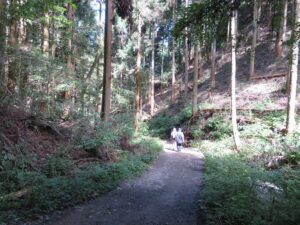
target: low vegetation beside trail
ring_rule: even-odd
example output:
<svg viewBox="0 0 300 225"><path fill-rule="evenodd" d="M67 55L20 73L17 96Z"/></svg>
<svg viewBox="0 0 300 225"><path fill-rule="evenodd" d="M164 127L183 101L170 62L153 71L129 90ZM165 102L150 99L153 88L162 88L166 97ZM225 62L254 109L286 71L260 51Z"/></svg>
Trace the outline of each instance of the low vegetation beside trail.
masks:
<svg viewBox="0 0 300 225"><path fill-rule="evenodd" d="M0 133L6 140L5 145L1 146L0 169L0 221L17 221L27 218L34 218L41 214L48 213L101 195L113 189L124 179L136 176L148 168L148 164L156 158L158 152L162 149L162 145L158 139L142 136L133 137L131 129L127 127L127 117L122 116L123 123L119 118L115 118L109 123L100 122L94 130L83 121L72 127L73 131L69 136L62 137L53 133L50 127L46 130L38 125L31 127L33 120L26 119L27 114L18 112L24 119L17 118L13 110L15 117L1 115L1 126ZM24 137L13 138L8 134L16 128ZM111 126L118 121L119 127ZM34 147L31 140L37 141ZM53 143L49 143L44 140L52 140ZM43 124L52 123L44 121Z"/></svg>

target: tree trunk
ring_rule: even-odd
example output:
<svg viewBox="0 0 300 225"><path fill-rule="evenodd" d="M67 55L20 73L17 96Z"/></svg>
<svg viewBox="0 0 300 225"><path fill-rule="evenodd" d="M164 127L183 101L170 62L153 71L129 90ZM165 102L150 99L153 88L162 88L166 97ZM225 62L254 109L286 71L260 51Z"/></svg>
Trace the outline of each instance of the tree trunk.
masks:
<svg viewBox="0 0 300 225"><path fill-rule="evenodd" d="M197 112L197 108L198 90L198 83L199 65L199 56L198 58L199 50L199 46L197 43L194 48L194 68L193 85L193 89L192 106L192 112L193 118L196 114Z"/></svg>
<svg viewBox="0 0 300 225"><path fill-rule="evenodd" d="M136 88L135 86L134 105L134 111L135 109L134 116L134 126L135 134L137 134L138 130L138 125L140 114L140 110L141 104L140 106L140 101L141 95L140 97L141 92L140 88L141 82L141 76L140 72L141 68L142 44L142 18L140 13L139 11L138 18L138 32L137 51L137 65L136 70L134 76L135 76Z"/></svg>
<svg viewBox="0 0 300 225"><path fill-rule="evenodd" d="M8 73L8 79L7 86L9 91L13 93L15 92L16 80L16 74L15 76L16 70L16 62L14 58L15 54L16 54L15 50L17 42L17 24L15 19L13 15L10 15L9 28L8 46L9 50L8 53L10 60L9 58ZM12 12L17 6L17 1L15 0L11 0L10 3L10 11Z"/></svg>
<svg viewBox="0 0 300 225"><path fill-rule="evenodd" d="M162 48L161 63L161 78L160 93L160 97L162 100L163 90L163 86L164 78L163 80L164 68L164 44L163 42ZM161 41L164 42L164 40Z"/></svg>
<svg viewBox="0 0 300 225"><path fill-rule="evenodd" d="M171 97L171 101L173 104L176 100L176 76L175 78L176 72L176 64L175 60L176 52L176 45L175 40L173 37L172 44L172 84ZM173 26L175 26L176 20L176 6L177 8L176 0L173 0Z"/></svg>
<svg viewBox="0 0 300 225"><path fill-rule="evenodd" d="M154 85L155 73L155 48L156 26L157 25L153 24L152 39L152 54L151 71L151 89L150 96L150 113L152 117L154 115L155 97L155 89Z"/></svg>
<svg viewBox="0 0 300 225"><path fill-rule="evenodd" d="M284 41L286 41L287 31L287 21L288 5L288 0L284 0L284 4L283 19L283 30L282 28L283 32L282 39Z"/></svg>
<svg viewBox="0 0 300 225"><path fill-rule="evenodd" d="M229 19L228 21L227 28L226 43L226 49L229 48L230 44L231 29L231 20Z"/></svg>
<svg viewBox="0 0 300 225"><path fill-rule="evenodd" d="M23 44L25 42L26 36L26 25L25 20L24 18L20 18L19 23L19 36L18 38L19 44Z"/></svg>
<svg viewBox="0 0 300 225"><path fill-rule="evenodd" d="M102 105L101 112L101 117L104 121L108 121L109 117L110 109L111 87L112 71L112 67L111 63L112 59L111 51L112 33L112 28L113 6L113 1L111 0L106 0L105 22L105 30L104 51L104 69L103 86Z"/></svg>
<svg viewBox="0 0 300 225"><path fill-rule="evenodd" d="M231 18L231 24L232 48L232 65L231 84L231 112L232 120L233 136L236 150L237 149L238 150L240 146L240 141L237 123L236 99L236 35L237 37L236 31L237 33L236 26L236 14L237 10L235 7L236 0L232 0L233 8Z"/></svg>
<svg viewBox="0 0 300 225"><path fill-rule="evenodd" d="M67 80L71 76L73 68L72 59L72 46L73 30L72 25L69 25L68 30L68 32L70 36L68 39L67 46L67 69L66 76ZM67 18L69 21L73 21L73 8L71 4L69 2L68 7L67 14ZM71 97L71 89L69 88L65 91L65 94L64 98L66 99L70 99Z"/></svg>
<svg viewBox="0 0 300 225"><path fill-rule="evenodd" d="M97 115L99 115L101 108L100 110L100 105L101 101L99 91L100 93L100 84L97 84L96 87L95 105L95 117L96 119ZM99 62L98 60L96 68L96 73L98 79L100 76Z"/></svg>
<svg viewBox="0 0 300 225"><path fill-rule="evenodd" d="M288 69L286 78L285 89L285 93L288 95L290 92L290 83L291 85L290 81L291 77L292 63L292 58L290 55L288 58ZM288 54L291 55L291 54L292 53Z"/></svg>
<svg viewBox="0 0 300 225"><path fill-rule="evenodd" d="M0 0L0 21L3 21L1 22L0 23L0 66L0 95L1 95L5 85L6 85L5 65L5 61L6 55L5 56L6 48L6 27L5 23L6 17L5 13L6 9L6 4L7 4L6 0Z"/></svg>
<svg viewBox="0 0 300 225"><path fill-rule="evenodd" d="M292 37L293 38L292 59L292 67L290 79L290 86L288 102L287 115L287 134L289 135L293 133L295 128L296 123L295 119L296 99L297 86L298 68L298 64L299 44L299 40L297 36L298 35L300 30L298 24L299 26L300 20L300 0L296 0L295 3L296 3L295 12L295 24Z"/></svg>
<svg viewBox="0 0 300 225"><path fill-rule="evenodd" d="M260 6L258 6L258 4L257 0L254 0L253 17L253 33L251 49L250 58L250 79L254 77L255 75L255 60L256 48L258 32L258 27L259 13L258 13Z"/></svg>
<svg viewBox="0 0 300 225"><path fill-rule="evenodd" d="M95 118L96 118L98 114L99 116L101 111L100 106L101 101L99 91L100 93L102 83L100 81L100 67L99 69L100 63L102 44L101 36L103 33L102 23L100 22L99 25L99 29L98 42L99 50L98 48L99 58L96 67L96 75L97 79L95 95ZM99 4L99 21L103 21L102 20L102 1L100 1Z"/></svg>
<svg viewBox="0 0 300 225"><path fill-rule="evenodd" d="M282 2L281 2L284 7L283 7L281 15L279 31L277 32L276 49L276 57L278 58L282 56L283 46L284 36L286 32L286 28L287 10L287 0L282 0Z"/></svg>
<svg viewBox="0 0 300 225"><path fill-rule="evenodd" d="M98 50L95 57L93 62L90 68L90 69L87 74L86 77L83 78L82 83L83 86L81 92L80 97L81 105L81 109L82 113L84 113L85 103L85 96L88 85L90 82L91 77L96 67L99 63L100 57L100 50Z"/></svg>
<svg viewBox="0 0 300 225"><path fill-rule="evenodd" d="M188 41L188 37L186 36L185 39L185 63L184 78L185 88L184 97L186 102L187 102L188 94L188 79L189 63L189 58ZM187 8L189 5L189 0L186 0L185 5ZM188 32L187 27L186 29L186 34L187 36Z"/></svg>
<svg viewBox="0 0 300 225"><path fill-rule="evenodd" d="M49 55L49 15L47 11L44 16L45 18L44 17L43 32L43 50L42 48L44 56L48 57Z"/></svg>
<svg viewBox="0 0 300 225"><path fill-rule="evenodd" d="M20 105L25 107L26 101L25 102L26 97L26 88L28 83L29 73L28 69L30 62L30 61L26 55L26 51L22 50L22 48L18 50L21 54L18 60L18 73L19 99L21 104ZM24 18L19 18L18 40L18 44L22 46L25 42L26 38L26 26ZM19 3L21 4L25 1L21 1Z"/></svg>
<svg viewBox="0 0 300 225"><path fill-rule="evenodd" d="M211 65L212 63L211 68L211 87L214 88L216 87L216 80L215 76L216 72L216 66L215 62L216 56L216 38L214 38L211 44Z"/></svg>

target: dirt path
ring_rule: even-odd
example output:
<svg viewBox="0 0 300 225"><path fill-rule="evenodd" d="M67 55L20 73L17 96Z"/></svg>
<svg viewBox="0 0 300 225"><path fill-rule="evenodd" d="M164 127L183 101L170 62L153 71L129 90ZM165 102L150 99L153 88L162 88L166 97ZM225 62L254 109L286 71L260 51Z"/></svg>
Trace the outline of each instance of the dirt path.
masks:
<svg viewBox="0 0 300 225"><path fill-rule="evenodd" d="M165 142L165 150L159 154L159 159L151 165L149 171L145 172L141 177L127 181L115 190L104 196L80 205L76 207L64 210L59 214L57 213L49 217L46 222L40 222L37 224L58 225L167 225L195 225L200 223L197 219L196 206L197 195L200 189L203 163L201 154L196 152L191 149L185 149L179 153L172 151L172 146Z"/></svg>

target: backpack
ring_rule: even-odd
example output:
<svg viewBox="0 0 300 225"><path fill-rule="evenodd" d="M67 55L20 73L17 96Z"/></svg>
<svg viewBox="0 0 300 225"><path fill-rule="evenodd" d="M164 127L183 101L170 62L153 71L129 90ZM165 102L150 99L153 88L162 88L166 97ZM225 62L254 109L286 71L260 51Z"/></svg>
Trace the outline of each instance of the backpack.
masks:
<svg viewBox="0 0 300 225"><path fill-rule="evenodd" d="M183 142L183 134L182 133L178 133L176 137L176 140L178 144L182 144Z"/></svg>

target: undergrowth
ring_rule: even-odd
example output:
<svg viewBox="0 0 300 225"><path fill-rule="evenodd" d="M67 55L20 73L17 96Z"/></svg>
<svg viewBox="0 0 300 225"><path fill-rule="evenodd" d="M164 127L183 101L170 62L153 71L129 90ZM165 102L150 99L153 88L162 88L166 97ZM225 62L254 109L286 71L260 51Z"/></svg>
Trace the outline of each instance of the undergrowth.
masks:
<svg viewBox="0 0 300 225"><path fill-rule="evenodd" d="M256 119L251 123L247 123L239 126L243 145L239 151L234 150L232 137L225 135L217 138L208 135L206 140L194 139L192 145L202 151L205 156L205 163L204 186L200 196L199 207L201 215L205 215L207 220L207 225L283 225L294 225L299 223L300 219L300 137L299 133L295 133L294 137L286 137L281 133L279 128L285 123L283 114L278 112L263 116L260 119ZM227 121L214 126L214 132L223 130L231 127ZM211 124L220 123L219 116L212 116L208 122ZM202 129L208 128L205 124Z"/></svg>
<svg viewBox="0 0 300 225"><path fill-rule="evenodd" d="M40 215L78 203L101 195L113 189L123 180L132 177L140 175L157 156L158 151L162 150L162 145L158 139L146 137L141 135L133 138L133 130L128 122L128 116L122 116L109 123L100 122L91 130L88 124L82 123L77 127L73 127L73 134L66 147L62 146L50 155L45 155L44 158L39 158L23 143L19 143L14 146L0 148L0 223L5 222L21 221L27 218L35 218ZM90 155L90 149L98 149L99 152L105 154L98 157ZM114 156L112 160L108 160L110 156ZM129 149L123 149L124 146ZM104 157L108 155L108 159Z"/></svg>
<svg viewBox="0 0 300 225"><path fill-rule="evenodd" d="M144 133L145 134L150 135L155 137L159 137L164 139L169 138L170 132L170 130L174 127L178 127L192 117L192 110L190 106L187 107L184 107L180 109L178 113L175 115L171 115L164 113L162 113L158 114L146 122L142 124L141 125L141 129ZM175 106L179 108L181 107L179 106Z"/></svg>

